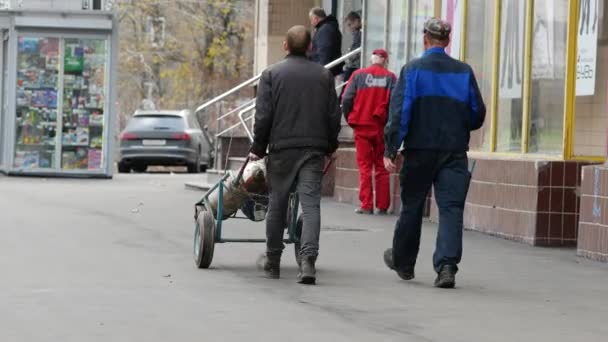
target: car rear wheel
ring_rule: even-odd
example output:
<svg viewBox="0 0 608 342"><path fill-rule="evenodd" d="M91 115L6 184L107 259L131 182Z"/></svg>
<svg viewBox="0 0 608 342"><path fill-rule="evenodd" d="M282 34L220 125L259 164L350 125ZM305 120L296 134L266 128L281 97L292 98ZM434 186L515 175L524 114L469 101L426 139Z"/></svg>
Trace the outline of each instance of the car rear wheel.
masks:
<svg viewBox="0 0 608 342"><path fill-rule="evenodd" d="M118 172L121 173L130 173L130 167L128 167L125 163L119 162L118 165Z"/></svg>

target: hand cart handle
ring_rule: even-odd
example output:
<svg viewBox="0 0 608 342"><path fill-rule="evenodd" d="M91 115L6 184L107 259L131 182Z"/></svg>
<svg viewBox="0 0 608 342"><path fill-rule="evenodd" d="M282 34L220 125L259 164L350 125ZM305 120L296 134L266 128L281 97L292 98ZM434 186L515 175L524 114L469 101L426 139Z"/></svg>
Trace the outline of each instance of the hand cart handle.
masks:
<svg viewBox="0 0 608 342"><path fill-rule="evenodd" d="M234 186L238 186L243 176L245 169L248 164L250 160L250 159L249 155L245 160L245 161L240 170L236 178L234 179L233 184Z"/></svg>

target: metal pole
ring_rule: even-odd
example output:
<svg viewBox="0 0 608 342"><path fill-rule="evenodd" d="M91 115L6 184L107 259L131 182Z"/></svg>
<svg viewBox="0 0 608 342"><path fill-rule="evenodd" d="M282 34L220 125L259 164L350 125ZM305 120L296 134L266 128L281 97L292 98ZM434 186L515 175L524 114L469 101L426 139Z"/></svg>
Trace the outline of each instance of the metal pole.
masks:
<svg viewBox="0 0 608 342"><path fill-rule="evenodd" d="M532 63L532 37L534 30L533 26L534 24L534 0L527 0L526 17L526 24L524 42L525 42L524 53L524 71L523 94L522 98L523 102L522 123L522 130L521 153L528 153L530 128L531 95L531 85Z"/></svg>
<svg viewBox="0 0 608 342"><path fill-rule="evenodd" d="M500 48L501 46L501 24L502 0L496 0L495 5L494 32L493 61L492 85L491 120L490 135L491 133L490 152L495 152L497 147L497 113L498 109L499 83Z"/></svg>
<svg viewBox="0 0 608 342"><path fill-rule="evenodd" d="M570 0L568 12L569 16L567 24L567 40L565 94L564 112L563 133L563 149L562 153L565 160L572 159L574 153L573 149L575 125L576 94L577 60L578 40L579 10L579 6L580 0Z"/></svg>

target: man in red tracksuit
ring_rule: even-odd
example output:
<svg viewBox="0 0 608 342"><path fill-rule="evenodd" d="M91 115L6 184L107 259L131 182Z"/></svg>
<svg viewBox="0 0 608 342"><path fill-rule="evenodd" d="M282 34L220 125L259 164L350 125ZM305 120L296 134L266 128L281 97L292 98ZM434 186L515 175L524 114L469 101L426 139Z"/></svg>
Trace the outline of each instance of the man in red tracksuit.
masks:
<svg viewBox="0 0 608 342"><path fill-rule="evenodd" d="M361 206L355 212L361 214L373 214L374 202L372 183L372 174L374 170L377 214L386 214L390 204L390 193L389 174L385 168L383 160L384 152L384 129L387 119L389 101L393 87L396 83L396 76L386 68L388 61L388 53L382 49L373 50L371 61L372 65L366 68L357 70L351 77L342 101L342 111L348 124L354 129L357 162L360 173L360 198Z"/></svg>

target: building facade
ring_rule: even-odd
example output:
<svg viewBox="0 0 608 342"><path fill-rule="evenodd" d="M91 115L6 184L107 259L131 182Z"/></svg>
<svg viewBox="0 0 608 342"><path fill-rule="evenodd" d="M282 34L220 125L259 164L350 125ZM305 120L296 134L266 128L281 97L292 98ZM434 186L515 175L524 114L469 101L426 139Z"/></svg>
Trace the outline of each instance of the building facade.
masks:
<svg viewBox="0 0 608 342"><path fill-rule="evenodd" d="M258 0L258 10L267 13L265 20L258 14L258 28L268 24L269 29L256 32L258 39L268 39L257 47L256 69L260 70L283 56L278 47L288 26L307 23L308 8L322 4L328 12L335 13L340 21L351 10L361 10L364 21L362 64L373 49L383 47L389 51L391 70L397 74L403 64L422 53L422 25L430 16L441 16L453 24L452 43L447 49L451 56L469 63L475 71L488 111L485 126L472 135L470 157L476 165L466 207L465 224L467 228L538 246L576 246L579 255L608 262L608 170L604 165L607 156L608 96L608 4L598 0L370 0L308 1ZM336 170L332 176L333 196L340 201L358 203L358 176L352 134L346 128L343 133ZM399 209L398 175L392 175L393 207ZM436 218L436 209L431 207L431 218Z"/></svg>

